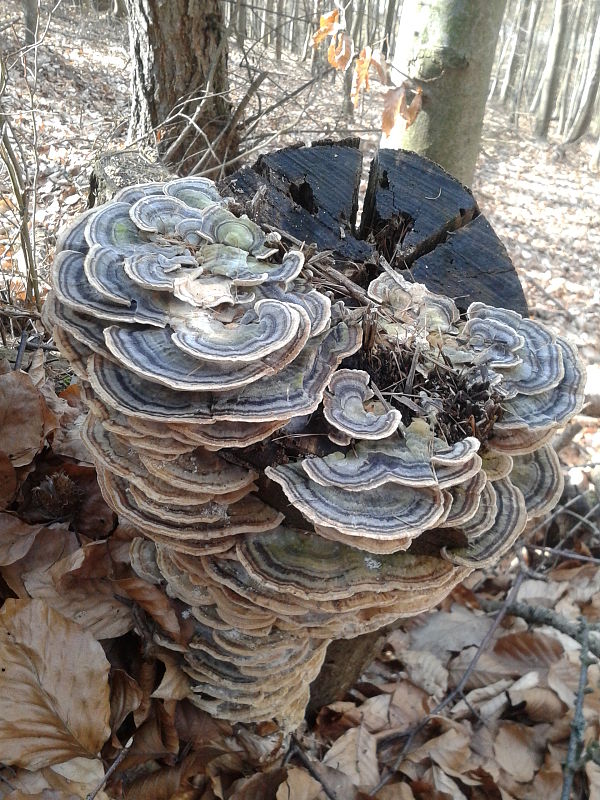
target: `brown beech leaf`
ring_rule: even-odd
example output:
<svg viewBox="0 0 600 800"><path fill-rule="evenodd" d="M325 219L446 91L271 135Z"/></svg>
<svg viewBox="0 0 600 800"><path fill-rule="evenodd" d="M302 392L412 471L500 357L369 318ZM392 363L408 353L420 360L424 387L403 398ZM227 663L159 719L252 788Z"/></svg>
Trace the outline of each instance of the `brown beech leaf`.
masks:
<svg viewBox="0 0 600 800"><path fill-rule="evenodd" d="M135 779L128 786L126 796L128 800L174 800L184 799L188 796L184 793L186 784L191 777L203 772L205 764L203 754L197 753L191 753L175 766L162 768ZM195 789L189 797L194 799L198 797L197 791ZM202 798L206 797L203 793Z"/></svg>
<svg viewBox="0 0 600 800"><path fill-rule="evenodd" d="M188 701L184 700L178 703L175 711L175 724L180 740L191 744L194 750L207 745L216 743L232 735L233 731L231 724L223 720L216 719L206 712L198 708Z"/></svg>
<svg viewBox="0 0 600 800"><path fill-rule="evenodd" d="M79 543L75 534L62 524L55 524L50 526L39 526L39 532L35 540L35 547L31 547L21 559L0 568L0 573L7 584L16 595L23 599L29 599L29 595L25 587L23 580L28 573L40 570L47 570L59 559L79 548Z"/></svg>
<svg viewBox="0 0 600 800"><path fill-rule="evenodd" d="M410 127L416 119L422 107L422 90L420 86L413 90L414 95L410 103L407 102L407 91L412 90L409 84L406 80L399 87L388 90L384 96L384 102L382 118L382 130L385 135L389 136L396 123L398 116L402 117L406 122L406 128Z"/></svg>
<svg viewBox="0 0 600 800"><path fill-rule="evenodd" d="M101 646L91 635L38 600L29 601L8 599L0 611L0 720L0 750L4 764L21 766L31 770L67 761L75 757L94 758L110 734L108 723L110 712L108 678L109 665Z"/></svg>
<svg viewBox="0 0 600 800"><path fill-rule="evenodd" d="M158 588L137 577L118 579L115 583L119 588L138 604L167 632L177 641L181 638L181 630L177 616L174 609L166 595Z"/></svg>
<svg viewBox="0 0 600 800"><path fill-rule="evenodd" d="M377 48L372 51L371 56L370 65L374 68L378 78L382 84L387 85L390 83L389 68L385 57L381 49Z"/></svg>
<svg viewBox="0 0 600 800"><path fill-rule="evenodd" d="M139 708L143 698L143 693L141 687L128 673L121 669L113 669L111 672L110 683L111 687L110 696L110 724L111 730L114 735L128 715Z"/></svg>
<svg viewBox="0 0 600 800"><path fill-rule="evenodd" d="M347 32L343 31L337 33L330 43L328 50L328 63L337 70L346 71L350 65L352 60L354 50L352 38Z"/></svg>
<svg viewBox="0 0 600 800"><path fill-rule="evenodd" d="M349 730L338 739L334 743L323 759L323 764L334 768L345 774L355 786L368 790L378 783L379 777L376 749L376 739L362 724L357 727Z"/></svg>
<svg viewBox="0 0 600 800"><path fill-rule="evenodd" d="M25 556L31 547L36 537L44 527L40 525L29 525L14 515L6 512L0 512L0 566L12 564Z"/></svg>
<svg viewBox="0 0 600 800"><path fill-rule="evenodd" d="M372 48L366 44L360 52L355 65L353 76L352 90L351 95L354 106L358 105L360 90L369 91L369 69L372 57Z"/></svg>
<svg viewBox="0 0 600 800"><path fill-rule="evenodd" d="M535 730L519 723L507 721L501 721L494 743L494 754L501 767L510 774L513 779L519 782L527 782L532 780L537 770L541 765L542 759L536 740Z"/></svg>
<svg viewBox="0 0 600 800"><path fill-rule="evenodd" d="M170 700L182 700L190 696L191 692L188 677L179 666L176 660L169 654L162 652L157 655L165 666L165 672L159 686L151 695L152 698Z"/></svg>
<svg viewBox="0 0 600 800"><path fill-rule="evenodd" d="M42 447L46 433L45 418L45 403L42 396L25 373L13 371L0 376L0 449L8 456L15 467L27 465Z"/></svg>
<svg viewBox="0 0 600 800"><path fill-rule="evenodd" d="M136 731L133 738L133 743L129 752L122 763L123 769L128 769L135 765L144 763L150 760L160 759L172 765L179 750L179 738L170 715L161 702L154 701L150 713L145 721Z"/></svg>
<svg viewBox="0 0 600 800"><path fill-rule="evenodd" d="M263 773L257 773L248 778L241 778L232 785L232 792L229 796L229 800L263 800L274 797L276 792L287 776L287 772L285 768L280 768Z"/></svg>
<svg viewBox="0 0 600 800"><path fill-rule="evenodd" d="M17 488L17 475L14 467L11 461L5 452L0 449L0 509L4 509L13 501Z"/></svg>
<svg viewBox="0 0 600 800"><path fill-rule="evenodd" d="M318 800L322 796L322 787L320 783L310 776L306 770L301 768L292 766L288 768L286 780L278 787L276 795L276 800Z"/></svg>
<svg viewBox="0 0 600 800"><path fill-rule="evenodd" d="M340 28L339 21L339 11L337 8L320 16L320 22L318 31L313 35L313 47L316 47L329 36L335 35Z"/></svg>

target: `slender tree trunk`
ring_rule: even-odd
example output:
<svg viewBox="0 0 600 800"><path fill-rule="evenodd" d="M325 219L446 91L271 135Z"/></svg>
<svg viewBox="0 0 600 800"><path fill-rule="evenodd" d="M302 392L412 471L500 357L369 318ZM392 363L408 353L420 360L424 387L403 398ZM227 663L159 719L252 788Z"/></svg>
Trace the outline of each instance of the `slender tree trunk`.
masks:
<svg viewBox="0 0 600 800"><path fill-rule="evenodd" d="M568 116L569 102L571 94L570 88L573 83L573 77L576 70L577 45L581 30L580 26L583 4L583 0L577 0L576 11L570 15L574 20L571 25L567 53L567 61L563 73L559 93L558 104L559 110L558 129L561 136L563 136L566 130L569 118Z"/></svg>
<svg viewBox="0 0 600 800"><path fill-rule="evenodd" d="M24 0L25 30L25 44L29 46L35 43L38 22L39 10L38 0Z"/></svg>
<svg viewBox="0 0 600 800"><path fill-rule="evenodd" d="M600 78L600 15L597 20L588 67L586 74L581 101L576 118L565 139L565 143L574 142L586 133L592 119Z"/></svg>
<svg viewBox="0 0 600 800"><path fill-rule="evenodd" d="M247 0L237 0L236 11L236 42L240 50L244 46L247 33Z"/></svg>
<svg viewBox="0 0 600 800"><path fill-rule="evenodd" d="M529 69L535 34L535 29L538 18L540 6L539 0L533 0L530 7L526 38L526 45L521 66L519 73L519 79L514 101L513 106L513 124L518 128L519 112L520 106L526 79Z"/></svg>
<svg viewBox="0 0 600 800"><path fill-rule="evenodd" d="M277 0L276 13L276 32L275 36L276 50L276 60L280 61L282 56L283 38L283 33L285 24L283 18L284 9L283 0Z"/></svg>
<svg viewBox="0 0 600 800"><path fill-rule="evenodd" d="M384 26L384 40L382 50L385 56L387 57L389 52L393 52L395 43L395 34L396 10L397 0L388 0ZM402 4L401 0L400 1L400 7L398 10L400 13Z"/></svg>
<svg viewBox="0 0 600 800"><path fill-rule="evenodd" d="M482 125L496 43L505 6L504 0L404 0L394 62L400 73L410 75L423 91L423 107L414 124L407 128L403 119L399 118L390 136L382 140L382 146L409 149L433 159L466 184L472 181L479 149Z"/></svg>
<svg viewBox="0 0 600 800"><path fill-rule="evenodd" d="M130 140L145 138L157 143L159 152L165 161L183 173L215 171L235 151L235 132L230 129L231 107L226 95L228 90L227 67L227 40L219 0L128 0L128 8L132 70L132 102L129 135Z"/></svg>
<svg viewBox="0 0 600 800"><path fill-rule="evenodd" d="M509 90L515 90L515 79L518 62L517 54L528 8L528 4L527 0L519 0L515 17L514 27L511 32L510 43L510 50L500 91L500 102L505 104Z"/></svg>
<svg viewBox="0 0 600 800"><path fill-rule="evenodd" d="M555 0L553 23L545 66L541 81L541 89L540 104L534 128L535 135L539 138L546 138L552 116L556 106L557 93L559 82L559 67L564 47L569 5L565 0Z"/></svg>

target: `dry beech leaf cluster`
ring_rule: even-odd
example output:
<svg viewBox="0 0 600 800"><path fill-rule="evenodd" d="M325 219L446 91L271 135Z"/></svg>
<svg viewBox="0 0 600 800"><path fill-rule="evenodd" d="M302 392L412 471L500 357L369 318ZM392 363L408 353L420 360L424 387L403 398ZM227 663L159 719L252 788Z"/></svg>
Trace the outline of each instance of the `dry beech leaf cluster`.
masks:
<svg viewBox="0 0 600 800"><path fill-rule="evenodd" d="M297 797L359 797L375 787L396 746L384 737L421 718L452 683L452 673L476 640L447 644L438 631L435 648L415 626L381 669L393 671L359 701L322 710L316 729L294 745L309 753L312 766L283 757L289 732L302 721L310 682L318 673L328 644L431 609L474 571L494 563L508 551L528 520L547 513L562 490L561 471L548 439L582 404L583 371L573 347L542 326L508 311L474 304L462 320L452 302L385 270L366 287L368 306L315 289L301 250L290 250L243 215L205 179L186 179L127 188L111 203L86 213L61 235L44 317L80 382L59 396L20 372L0 374L1 447L10 479L1 519L0 566L5 596L0 635L8 644L0 680L1 717L11 722L0 732L5 798L54 791L54 797L87 796L128 741L130 746L109 785L109 796L206 798ZM472 735L474 697L463 717L434 719L416 750L377 797L433 797L467 784L469 798L501 781L514 741L529 741L530 720L515 727L498 700L492 749L472 752L464 769L457 764L479 738ZM480 686L511 679L514 691L543 688L548 705L564 718L569 677L559 691L541 676L514 687L517 670L501 666L507 673ZM539 757L519 773L518 786L540 779ZM13 401L16 381L32 406L25 421ZM483 613L465 609L461 632L487 621ZM530 797L510 783L503 797Z"/></svg>
<svg viewBox="0 0 600 800"><path fill-rule="evenodd" d="M369 91L369 73L374 74L383 85L392 85L388 63L381 49L365 45L358 54L355 50L352 36L346 30L344 7L340 6L320 16L319 27L313 37L313 47L317 47L329 37L328 62L334 69L346 72L356 58L353 72L351 96L354 106L358 105L362 93ZM421 86L415 86L411 80L407 79L398 86L389 89L384 95L381 128L385 135L389 135L399 116L403 119L407 128L414 123L422 108L423 100L423 92Z"/></svg>

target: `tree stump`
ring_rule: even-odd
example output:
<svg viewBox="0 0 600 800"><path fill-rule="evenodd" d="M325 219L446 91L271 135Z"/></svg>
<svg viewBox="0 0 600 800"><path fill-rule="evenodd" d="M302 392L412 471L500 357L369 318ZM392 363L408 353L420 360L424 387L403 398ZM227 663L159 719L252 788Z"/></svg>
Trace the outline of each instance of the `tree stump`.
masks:
<svg viewBox="0 0 600 800"><path fill-rule="evenodd" d="M478 207L471 191L433 162L406 151L381 150L371 164L360 225L357 221L363 160L357 138L343 141L320 141L309 147L291 147L260 157L252 167L244 167L224 181L220 188L233 197L250 217L264 227L273 227L320 251L330 251L337 269L363 288L380 272L380 255L394 268L409 274L432 290L452 297L462 312L474 301L512 309L526 316L528 312L523 290L509 256ZM382 637L380 630L349 641L332 642L319 678L313 683L309 714L346 693L375 654ZM169 177L162 165L148 163L134 153L106 153L97 160L91 180L90 205L110 199L121 186L153 180L163 181Z"/></svg>

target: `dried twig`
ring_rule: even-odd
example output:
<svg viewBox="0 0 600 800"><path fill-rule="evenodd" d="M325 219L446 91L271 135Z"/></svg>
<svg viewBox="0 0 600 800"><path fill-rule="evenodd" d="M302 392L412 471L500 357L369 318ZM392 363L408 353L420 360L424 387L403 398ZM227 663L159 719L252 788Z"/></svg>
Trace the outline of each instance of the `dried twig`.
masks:
<svg viewBox="0 0 600 800"><path fill-rule="evenodd" d="M305 768L312 778L320 784L326 797L330 800L338 800L328 787L314 767L313 764L304 751L295 736L291 736L291 745L284 761L284 765L293 758L296 757ZM91 800L91 798L86 798L86 800Z"/></svg>
<svg viewBox="0 0 600 800"><path fill-rule="evenodd" d="M506 608L506 613L520 618L532 625L547 625L567 635L579 643L584 644L579 624L570 621L560 614L548 608L540 606L534 606L521 602L511 602ZM480 606L487 611L493 611L505 605L498 601L491 601L480 599ZM600 658L600 641L593 639L588 642L587 647L592 654ZM591 623L587 622L587 631L600 632L600 623Z"/></svg>
<svg viewBox="0 0 600 800"><path fill-rule="evenodd" d="M589 635L587 621L582 617L579 627L579 640L581 644L580 661L580 673L574 715L571 725L571 731L566 760L563 766L563 782L561 800L569 800L573 781L577 768L577 762L581 754L582 747L586 724L583 714L584 696L587 683L588 668L591 662L588 655L589 645Z"/></svg>
<svg viewBox="0 0 600 800"><path fill-rule="evenodd" d="M127 744L127 746L122 749L112 764L106 772L102 779L92 791L86 795L85 800L93 800L104 787L112 775L128 754L132 743L132 738Z"/></svg>

